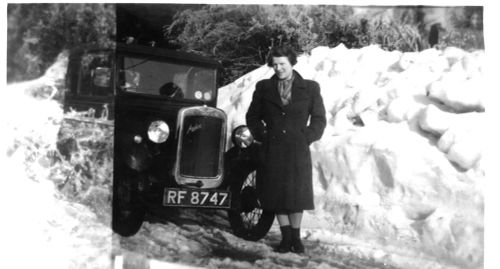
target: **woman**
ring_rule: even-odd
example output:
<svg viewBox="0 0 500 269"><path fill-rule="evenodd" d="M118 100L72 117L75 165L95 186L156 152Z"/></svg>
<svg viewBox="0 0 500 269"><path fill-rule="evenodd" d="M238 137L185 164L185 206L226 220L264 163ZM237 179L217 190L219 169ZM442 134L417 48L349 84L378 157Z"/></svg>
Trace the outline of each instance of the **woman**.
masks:
<svg viewBox="0 0 500 269"><path fill-rule="evenodd" d="M325 111L318 82L304 79L293 68L297 61L296 55L290 48L280 47L272 50L268 59L268 65L274 69L275 73L271 79L262 80L257 83L251 104L246 115L247 124L255 139L262 142L262 164L258 171L257 186L260 201L263 209L275 212L280 226L282 239L275 251L303 253L304 247L300 238L300 232L303 210L314 210L312 182L312 167L309 146L312 142L321 138L326 124Z"/></svg>

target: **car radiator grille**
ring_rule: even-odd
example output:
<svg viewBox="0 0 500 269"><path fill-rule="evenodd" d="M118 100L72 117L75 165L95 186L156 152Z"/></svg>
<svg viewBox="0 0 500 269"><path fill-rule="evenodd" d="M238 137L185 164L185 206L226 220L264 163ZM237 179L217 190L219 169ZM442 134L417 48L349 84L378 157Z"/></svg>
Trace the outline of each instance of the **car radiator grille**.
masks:
<svg viewBox="0 0 500 269"><path fill-rule="evenodd" d="M192 116L187 116L184 120L184 126L182 135L183 137L181 147L180 170L180 174L184 176L197 177L215 177L218 175L219 167L220 148L221 138L221 132L223 123L224 123L222 119L209 116L194 115Z"/></svg>

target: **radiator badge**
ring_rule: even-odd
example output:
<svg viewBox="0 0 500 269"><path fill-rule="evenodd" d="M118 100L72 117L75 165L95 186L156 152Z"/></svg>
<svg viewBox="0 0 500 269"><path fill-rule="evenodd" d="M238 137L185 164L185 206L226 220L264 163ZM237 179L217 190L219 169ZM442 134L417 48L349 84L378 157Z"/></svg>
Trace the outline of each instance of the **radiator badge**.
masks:
<svg viewBox="0 0 500 269"><path fill-rule="evenodd" d="M196 124L193 124L188 127L186 134L187 135L196 131L197 130L202 128L202 124L200 123Z"/></svg>

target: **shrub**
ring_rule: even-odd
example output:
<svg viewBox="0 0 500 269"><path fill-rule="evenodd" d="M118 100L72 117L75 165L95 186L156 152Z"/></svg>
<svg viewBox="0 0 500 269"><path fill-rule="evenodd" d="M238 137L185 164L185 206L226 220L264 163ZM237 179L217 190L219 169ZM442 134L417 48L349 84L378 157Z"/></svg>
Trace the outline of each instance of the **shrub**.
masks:
<svg viewBox="0 0 500 269"><path fill-rule="evenodd" d="M60 52L66 49L84 46L111 46L115 38L116 29L114 5L108 4L8 4L8 50L7 81L12 82L35 78L41 75L55 59Z"/></svg>

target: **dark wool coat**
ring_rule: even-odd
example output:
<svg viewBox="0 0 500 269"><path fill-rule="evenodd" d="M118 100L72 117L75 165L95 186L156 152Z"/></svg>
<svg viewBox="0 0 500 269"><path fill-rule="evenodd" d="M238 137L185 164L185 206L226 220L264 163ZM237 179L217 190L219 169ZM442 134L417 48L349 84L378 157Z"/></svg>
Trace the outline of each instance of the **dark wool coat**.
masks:
<svg viewBox="0 0 500 269"><path fill-rule="evenodd" d="M294 80L292 86L292 94L291 103L285 106L282 103L277 87L278 79L275 74L271 79L262 80L257 83L251 104L246 115L247 124L255 139L262 142L261 160L257 180L257 187L259 198L264 209L272 211L297 211L314 209L312 181L312 167L309 146L312 142L321 138L326 124L325 110L318 82L304 79L294 70Z"/></svg>

